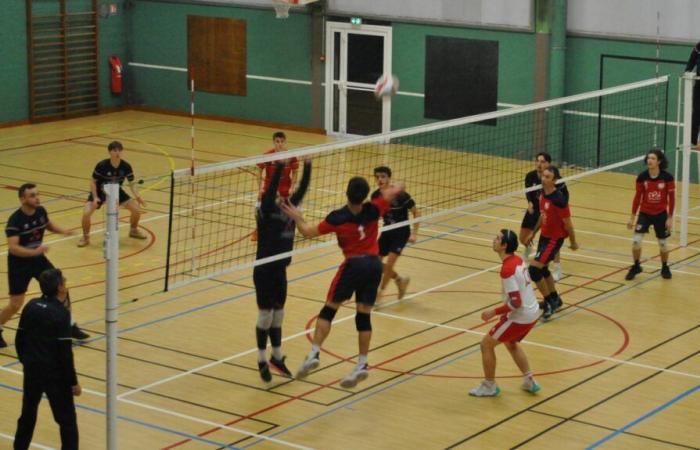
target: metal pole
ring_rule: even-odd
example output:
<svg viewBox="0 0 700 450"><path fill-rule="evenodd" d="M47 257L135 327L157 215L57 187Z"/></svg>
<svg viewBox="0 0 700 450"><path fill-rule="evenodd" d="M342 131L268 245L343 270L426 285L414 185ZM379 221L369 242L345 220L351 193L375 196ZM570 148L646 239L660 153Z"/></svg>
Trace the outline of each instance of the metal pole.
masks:
<svg viewBox="0 0 700 450"><path fill-rule="evenodd" d="M104 255L106 262L106 294L105 319L107 342L106 366L107 394L107 420L106 424L107 430L107 450L117 450L117 351L118 291L119 228L118 213L119 183L109 183L104 186L107 199L107 220L104 244Z"/></svg>
<svg viewBox="0 0 700 450"><path fill-rule="evenodd" d="M681 221L680 240L680 246L686 247L688 242L688 226L689 204L690 176L691 135L691 128L693 109L693 89L695 81L695 76L691 73L685 73L683 77L684 79L684 115L682 167Z"/></svg>

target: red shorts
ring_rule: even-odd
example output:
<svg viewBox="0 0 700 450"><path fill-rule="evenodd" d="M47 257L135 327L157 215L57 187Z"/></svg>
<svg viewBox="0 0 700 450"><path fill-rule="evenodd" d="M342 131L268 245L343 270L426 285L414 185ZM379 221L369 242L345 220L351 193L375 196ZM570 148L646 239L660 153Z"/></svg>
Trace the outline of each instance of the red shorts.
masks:
<svg viewBox="0 0 700 450"><path fill-rule="evenodd" d="M498 323L489 331L489 335L501 342L520 342L529 332L536 324L537 320L526 324L511 322L513 321L508 320L507 315L503 314Z"/></svg>

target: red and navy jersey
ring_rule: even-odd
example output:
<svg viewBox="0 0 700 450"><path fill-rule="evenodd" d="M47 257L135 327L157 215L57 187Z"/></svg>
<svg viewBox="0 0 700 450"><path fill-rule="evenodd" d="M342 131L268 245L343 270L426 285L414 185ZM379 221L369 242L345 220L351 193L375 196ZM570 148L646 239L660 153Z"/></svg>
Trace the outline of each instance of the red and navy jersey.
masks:
<svg viewBox="0 0 700 450"><path fill-rule="evenodd" d="M297 158L292 158L289 162L285 164L281 179L279 183L278 192L283 197L288 197L291 187L291 172L299 169L299 163ZM258 168L265 170L263 176L264 178L264 183L263 192L267 191L275 171L276 161L269 161L267 162L257 164ZM265 152L265 155L275 153L275 149L271 149Z"/></svg>
<svg viewBox="0 0 700 450"><path fill-rule="evenodd" d="M347 205L342 208L333 211L318 225L318 229L321 234L336 233L338 244L346 258L355 256L370 255L378 255L379 251L377 239L378 235L378 221L389 211L389 204L382 196L362 204L362 210L357 214L353 214Z"/></svg>
<svg viewBox="0 0 700 450"><path fill-rule="evenodd" d="M632 210L632 214L636 214L639 209L644 214L657 215L668 210L668 215L672 217L675 206L675 182L673 176L669 173L663 170L655 177L651 177L647 169L637 177L636 184L636 193L633 201Z"/></svg>
<svg viewBox="0 0 700 450"><path fill-rule="evenodd" d="M415 202L408 193L404 191L399 193L391 202L389 211L384 216L384 225L390 225L396 223L407 221L409 218L409 211L417 206ZM371 195L371 200L382 196L381 190L377 188Z"/></svg>
<svg viewBox="0 0 700 450"><path fill-rule="evenodd" d="M527 200L533 204L534 213L539 213L539 199L543 190L541 188L526 193ZM541 180L540 176L536 170L533 170L527 174L525 178L525 189L541 184ZM568 203L569 193L566 183L562 183L556 184L557 189L563 193ZM553 171L556 180L562 178L558 168L554 166L550 166Z"/></svg>
<svg viewBox="0 0 700 450"><path fill-rule="evenodd" d="M571 217L567 197L558 189L546 196L543 191L539 201L539 206L541 214L541 236L552 239L559 239L568 237L568 233L565 228L563 219Z"/></svg>

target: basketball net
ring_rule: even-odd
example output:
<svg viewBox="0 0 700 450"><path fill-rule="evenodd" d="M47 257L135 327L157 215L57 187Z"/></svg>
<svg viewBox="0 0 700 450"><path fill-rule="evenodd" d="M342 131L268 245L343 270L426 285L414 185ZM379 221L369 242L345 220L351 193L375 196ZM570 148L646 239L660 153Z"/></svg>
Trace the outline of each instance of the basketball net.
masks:
<svg viewBox="0 0 700 450"><path fill-rule="evenodd" d="M277 19L287 19L289 16L289 11L291 7L291 0L273 0L275 10Z"/></svg>

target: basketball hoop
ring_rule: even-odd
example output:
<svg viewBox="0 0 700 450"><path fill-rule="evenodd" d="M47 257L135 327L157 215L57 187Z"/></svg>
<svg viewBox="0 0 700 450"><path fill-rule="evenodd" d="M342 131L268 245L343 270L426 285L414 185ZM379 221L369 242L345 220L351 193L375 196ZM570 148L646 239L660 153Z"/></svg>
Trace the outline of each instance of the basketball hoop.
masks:
<svg viewBox="0 0 700 450"><path fill-rule="evenodd" d="M289 16L289 11L292 6L298 6L305 5L316 2L318 0L272 0L273 4L276 14L276 19L287 19Z"/></svg>

